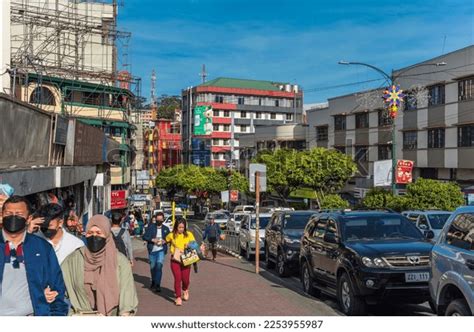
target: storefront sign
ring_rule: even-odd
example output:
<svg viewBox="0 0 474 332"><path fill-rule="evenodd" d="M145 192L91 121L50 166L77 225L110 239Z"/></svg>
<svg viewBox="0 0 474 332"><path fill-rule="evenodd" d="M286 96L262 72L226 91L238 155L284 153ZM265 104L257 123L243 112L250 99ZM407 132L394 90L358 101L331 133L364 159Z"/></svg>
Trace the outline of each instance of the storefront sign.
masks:
<svg viewBox="0 0 474 332"><path fill-rule="evenodd" d="M123 209L127 207L126 191L124 190L117 190L111 192L111 208L112 210L117 209Z"/></svg>
<svg viewBox="0 0 474 332"><path fill-rule="evenodd" d="M407 160L399 160L397 161L396 182L398 184L407 184L412 182L412 174L414 163L413 161Z"/></svg>
<svg viewBox="0 0 474 332"><path fill-rule="evenodd" d="M239 191L237 190L231 190L230 193L230 201L233 202L237 202L239 198Z"/></svg>

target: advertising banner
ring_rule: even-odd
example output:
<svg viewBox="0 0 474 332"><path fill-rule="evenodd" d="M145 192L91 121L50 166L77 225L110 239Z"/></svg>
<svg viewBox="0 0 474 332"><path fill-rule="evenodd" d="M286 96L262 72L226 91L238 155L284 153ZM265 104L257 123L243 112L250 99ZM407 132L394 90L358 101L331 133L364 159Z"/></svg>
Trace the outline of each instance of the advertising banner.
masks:
<svg viewBox="0 0 474 332"><path fill-rule="evenodd" d="M230 201L233 202L238 202L239 196L239 191L237 190L231 190L230 193Z"/></svg>
<svg viewBox="0 0 474 332"><path fill-rule="evenodd" d="M382 160L378 161L374 161L374 187L383 187L390 186L392 182L392 160Z"/></svg>
<svg viewBox="0 0 474 332"><path fill-rule="evenodd" d="M407 184L412 182L412 174L414 163L413 161L407 160L399 160L397 161L396 182L398 184Z"/></svg>
<svg viewBox="0 0 474 332"><path fill-rule="evenodd" d="M198 106L194 108L194 135L210 135L213 129L212 120L212 108L209 106Z"/></svg>
<svg viewBox="0 0 474 332"><path fill-rule="evenodd" d="M111 191L111 208L112 210L117 209L123 209L127 207L126 190L114 190L116 191Z"/></svg>

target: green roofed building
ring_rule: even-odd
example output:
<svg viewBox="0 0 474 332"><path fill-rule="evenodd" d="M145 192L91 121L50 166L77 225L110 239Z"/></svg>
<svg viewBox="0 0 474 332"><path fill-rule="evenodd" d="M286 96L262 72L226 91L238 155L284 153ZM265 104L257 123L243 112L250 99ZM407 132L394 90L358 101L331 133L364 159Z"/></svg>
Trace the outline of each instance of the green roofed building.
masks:
<svg viewBox="0 0 474 332"><path fill-rule="evenodd" d="M303 103L303 92L298 85L282 81L272 81L219 77L194 87L183 90L182 131L184 162L190 164L227 168L239 168L242 157L239 150L239 138L243 135L254 133L257 126L271 126L292 123L302 123ZM197 106L208 106L212 109L211 118L203 119L201 115L194 112ZM201 123L204 119L208 124L212 122L212 131L207 130L204 136L202 130L196 130L195 123Z"/></svg>

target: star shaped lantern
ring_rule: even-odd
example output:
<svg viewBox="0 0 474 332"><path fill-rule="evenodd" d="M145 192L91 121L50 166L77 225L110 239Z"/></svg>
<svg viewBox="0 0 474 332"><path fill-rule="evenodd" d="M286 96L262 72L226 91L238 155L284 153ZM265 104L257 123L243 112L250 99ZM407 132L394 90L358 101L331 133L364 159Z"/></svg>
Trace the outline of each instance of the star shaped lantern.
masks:
<svg viewBox="0 0 474 332"><path fill-rule="evenodd" d="M405 96L405 95L399 85L393 85L389 87L384 91L384 93L383 98L388 107L390 117L393 119L397 116L398 111L401 106L402 103Z"/></svg>

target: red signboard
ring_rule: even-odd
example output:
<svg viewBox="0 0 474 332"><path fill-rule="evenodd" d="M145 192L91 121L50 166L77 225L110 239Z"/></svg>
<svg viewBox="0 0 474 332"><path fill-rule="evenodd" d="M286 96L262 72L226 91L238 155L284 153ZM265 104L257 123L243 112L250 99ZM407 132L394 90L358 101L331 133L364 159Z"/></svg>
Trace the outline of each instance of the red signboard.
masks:
<svg viewBox="0 0 474 332"><path fill-rule="evenodd" d="M239 198L239 191L237 190L230 190L230 201L233 202L237 202Z"/></svg>
<svg viewBox="0 0 474 332"><path fill-rule="evenodd" d="M117 209L123 209L127 207L126 192L125 190L117 190L111 192L111 208L112 210Z"/></svg>
<svg viewBox="0 0 474 332"><path fill-rule="evenodd" d="M396 183L399 184L407 184L412 182L412 172L414 164L414 162L409 160L398 160L397 162L396 175Z"/></svg>

